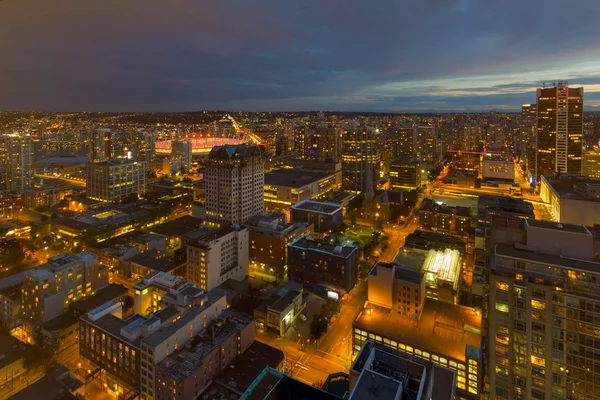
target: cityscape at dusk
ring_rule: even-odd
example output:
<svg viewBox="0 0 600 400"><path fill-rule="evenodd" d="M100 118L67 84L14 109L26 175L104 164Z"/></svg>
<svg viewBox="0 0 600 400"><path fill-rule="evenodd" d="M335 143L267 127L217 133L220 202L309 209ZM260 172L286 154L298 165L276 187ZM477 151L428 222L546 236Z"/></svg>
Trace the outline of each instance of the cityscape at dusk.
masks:
<svg viewBox="0 0 600 400"><path fill-rule="evenodd" d="M600 44L600 4L593 1L486 1L468 0L283 2L226 0L221 2L155 1L0 0L0 400L530 400L600 400Z"/></svg>

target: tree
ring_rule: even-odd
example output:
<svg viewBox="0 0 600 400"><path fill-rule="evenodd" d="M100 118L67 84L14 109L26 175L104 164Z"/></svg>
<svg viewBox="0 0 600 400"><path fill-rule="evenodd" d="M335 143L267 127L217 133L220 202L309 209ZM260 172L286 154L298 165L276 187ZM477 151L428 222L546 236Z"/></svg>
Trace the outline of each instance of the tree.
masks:
<svg viewBox="0 0 600 400"><path fill-rule="evenodd" d="M323 315L318 314L313 316L313 321L311 322L310 329L311 336L312 336L316 339L320 339L327 331L327 321Z"/></svg>
<svg viewBox="0 0 600 400"><path fill-rule="evenodd" d="M121 201L122 204L129 204L134 203L139 200L137 193L132 193L122 198Z"/></svg>
<svg viewBox="0 0 600 400"><path fill-rule="evenodd" d="M3 265L15 265L20 264L23 260L25 256L25 252L22 245L19 240L15 239L0 239L0 263Z"/></svg>
<svg viewBox="0 0 600 400"><path fill-rule="evenodd" d="M378 231L382 231L383 229L383 221L382 223L381 219L376 219L373 225L375 230Z"/></svg>

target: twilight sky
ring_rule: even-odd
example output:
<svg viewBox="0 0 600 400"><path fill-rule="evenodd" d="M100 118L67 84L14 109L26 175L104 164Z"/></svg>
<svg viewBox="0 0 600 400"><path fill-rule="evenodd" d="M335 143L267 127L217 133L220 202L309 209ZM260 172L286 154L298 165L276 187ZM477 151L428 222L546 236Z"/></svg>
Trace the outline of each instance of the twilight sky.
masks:
<svg viewBox="0 0 600 400"><path fill-rule="evenodd" d="M566 78L572 86L584 86L586 109L600 111L600 0L0 0L0 110L89 111L177 111L207 109L251 110L460 111L515 110L535 100L535 88L545 82Z"/></svg>

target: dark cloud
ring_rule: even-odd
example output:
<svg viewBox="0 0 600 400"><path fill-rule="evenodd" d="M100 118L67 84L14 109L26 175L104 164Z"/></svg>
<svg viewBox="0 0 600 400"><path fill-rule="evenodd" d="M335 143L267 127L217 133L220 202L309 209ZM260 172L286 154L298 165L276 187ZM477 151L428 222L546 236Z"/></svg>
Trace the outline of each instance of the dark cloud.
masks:
<svg viewBox="0 0 600 400"><path fill-rule="evenodd" d="M406 109L497 108L533 101L531 88L538 86L550 71L581 85L600 81L583 66L600 59L600 26L596 21L600 6L598 0L373 0L334 0L320 1L238 0L202 1L180 0L112 0L92 1L70 0L0 0L0 109L87 110L183 110L207 108L264 109L308 109L399 110Z"/></svg>

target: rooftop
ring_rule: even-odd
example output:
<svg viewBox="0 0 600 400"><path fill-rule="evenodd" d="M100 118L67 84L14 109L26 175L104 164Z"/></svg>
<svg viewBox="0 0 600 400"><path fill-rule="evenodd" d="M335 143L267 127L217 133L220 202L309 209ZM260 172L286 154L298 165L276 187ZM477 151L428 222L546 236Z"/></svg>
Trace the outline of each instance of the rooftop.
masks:
<svg viewBox="0 0 600 400"><path fill-rule="evenodd" d="M340 204L320 202L309 200L304 200L292 206L291 208L296 210L300 210L319 213L332 215L337 212L341 212L343 208Z"/></svg>
<svg viewBox="0 0 600 400"><path fill-rule="evenodd" d="M269 172L265 174L264 181L265 185L282 186L292 188L300 188L319 181L327 177L331 176L331 174L298 170L281 169Z"/></svg>
<svg viewBox="0 0 600 400"><path fill-rule="evenodd" d="M164 236L169 237L175 237L182 236L189 232L193 231L199 228L202 224L202 220L188 215L183 216L164 223L156 225L151 228L151 232Z"/></svg>
<svg viewBox="0 0 600 400"><path fill-rule="evenodd" d="M0 332L0 370L18 360L23 357L26 347L24 344L9 334L4 332Z"/></svg>
<svg viewBox="0 0 600 400"><path fill-rule="evenodd" d="M250 347L232 363L229 367L225 369L217 376L216 381L227 388L241 394L248 389L251 384L265 367L270 367L276 369L284 359L284 354L281 350L258 341L254 341Z"/></svg>
<svg viewBox="0 0 600 400"><path fill-rule="evenodd" d="M338 246L324 242L314 240L306 237L302 237L288 246L303 249L307 249L321 252L340 257L346 258L355 251L357 251L357 248L353 246Z"/></svg>
<svg viewBox="0 0 600 400"><path fill-rule="evenodd" d="M82 315L95 309L109 302L122 296L127 295L128 289L122 285L111 283L97 290L94 296L82 300L76 301L70 306L81 315Z"/></svg>
<svg viewBox="0 0 600 400"><path fill-rule="evenodd" d="M272 304L267 308L269 308L278 312L282 312L283 311L290 306L297 297L302 295L302 292L294 290L290 290L278 299Z"/></svg>
<svg viewBox="0 0 600 400"><path fill-rule="evenodd" d="M570 224L562 223L556 223L551 221L541 220L537 220L532 218L525 219L525 226L545 229L575 233L591 236L591 232L583 225Z"/></svg>
<svg viewBox="0 0 600 400"><path fill-rule="evenodd" d="M15 300L17 300L21 298L21 289L23 285L23 283L21 282L14 285L2 288L0 291L0 295L14 301Z"/></svg>
<svg viewBox="0 0 600 400"><path fill-rule="evenodd" d="M364 370L356 384L349 399L354 400L392 399L397 399L399 394L403 393L403 388L401 382L385 375Z"/></svg>
<svg viewBox="0 0 600 400"><path fill-rule="evenodd" d="M143 322L148 319L136 313L125 319L118 318L117 316L111 314L107 314L99 318L94 321L90 320L86 314L81 317L82 320L94 326L96 326L100 329L139 349L140 347L141 337L131 340L126 337L121 335L121 329L137 321Z"/></svg>
<svg viewBox="0 0 600 400"><path fill-rule="evenodd" d="M560 176L542 175L542 182L546 182L559 197L563 199L581 200L590 201L600 201L597 191L600 186L600 179L587 178L570 174L561 174Z"/></svg>
<svg viewBox="0 0 600 400"><path fill-rule="evenodd" d="M61 366L54 371L44 376L9 398L11 400L28 400L32 399L41 400L54 400L59 399L63 400L78 399L71 392L81 387L84 384L68 372L68 368Z"/></svg>
<svg viewBox="0 0 600 400"><path fill-rule="evenodd" d="M453 236L439 233L419 230L416 230L407 236L405 242L405 247L424 250L437 249L454 248L464 253L466 250L466 245L463 240Z"/></svg>
<svg viewBox="0 0 600 400"><path fill-rule="evenodd" d="M444 214L454 215L463 217L470 218L471 215L469 207L459 207L461 206L454 207L443 205L438 204L429 199L425 198L422 203L418 211L434 212Z"/></svg>
<svg viewBox="0 0 600 400"><path fill-rule="evenodd" d="M481 316L476 314L474 309L427 298L420 319L416 321L410 318L399 315L386 308L369 303L354 321L353 327L367 331L412 347L421 350L443 356L448 356L460 361L466 361L467 347L479 349L481 345ZM370 313L364 310L371 309Z"/></svg>
<svg viewBox="0 0 600 400"><path fill-rule="evenodd" d="M553 255L536 252L525 247L517 247L513 245L503 244L496 244L495 249L495 255L518 259L526 261L531 261L535 263L564 268L585 272L597 274L600 274L600 263L596 262L566 257L558 255Z"/></svg>
<svg viewBox="0 0 600 400"><path fill-rule="evenodd" d="M241 400L277 400L281 399L292 400L341 400L340 398L315 387L301 382L267 366L260 374L244 394L242 395Z"/></svg>
<svg viewBox="0 0 600 400"><path fill-rule="evenodd" d="M127 262L133 263L149 269L155 271L170 273L186 263L182 261L177 261L172 257L167 256L165 253L155 249L153 249L146 252L136 255L125 260Z"/></svg>
<svg viewBox="0 0 600 400"><path fill-rule="evenodd" d="M243 157L261 156L261 152L259 147L255 145L245 145L231 145L217 146L213 147L209 154L209 159L214 158L228 159L245 158Z"/></svg>

